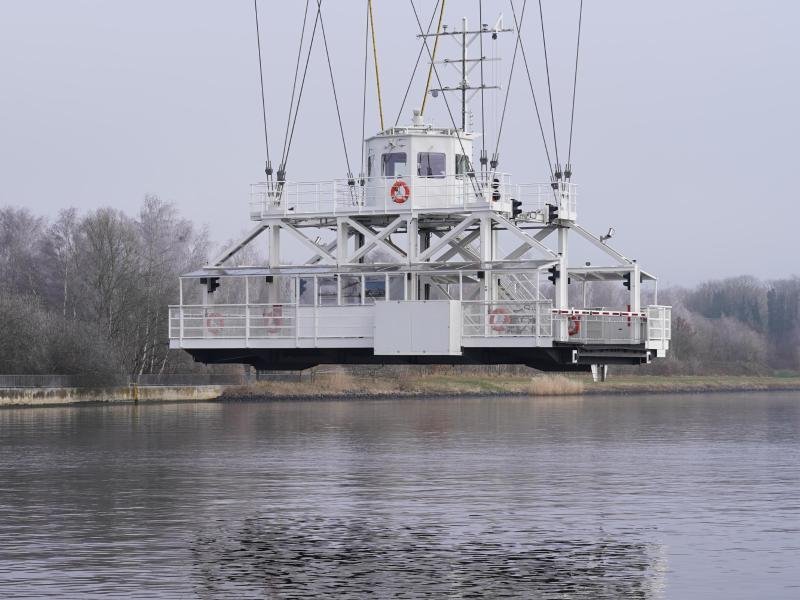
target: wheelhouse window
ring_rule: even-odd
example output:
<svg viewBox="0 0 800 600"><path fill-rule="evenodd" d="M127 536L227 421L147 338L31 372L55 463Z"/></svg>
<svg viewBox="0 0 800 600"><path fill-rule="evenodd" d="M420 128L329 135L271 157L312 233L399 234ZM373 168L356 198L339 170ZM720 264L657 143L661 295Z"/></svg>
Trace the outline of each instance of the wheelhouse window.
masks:
<svg viewBox="0 0 800 600"><path fill-rule="evenodd" d="M446 173L446 157L445 153L427 152L420 152L418 155L418 163L417 174L422 177L437 178L444 178Z"/></svg>
<svg viewBox="0 0 800 600"><path fill-rule="evenodd" d="M463 175L467 173L469 169L469 160L467 155L457 154L456 157L455 167L455 171L456 175Z"/></svg>
<svg viewBox="0 0 800 600"><path fill-rule="evenodd" d="M383 153L381 158L382 168L382 175L388 177L395 177L402 176L407 174L407 155L405 152Z"/></svg>

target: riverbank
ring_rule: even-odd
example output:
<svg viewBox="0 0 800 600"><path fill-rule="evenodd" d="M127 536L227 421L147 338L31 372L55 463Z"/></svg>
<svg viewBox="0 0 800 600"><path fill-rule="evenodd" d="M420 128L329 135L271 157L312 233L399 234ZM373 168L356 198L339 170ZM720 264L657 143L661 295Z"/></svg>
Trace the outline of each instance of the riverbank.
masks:
<svg viewBox="0 0 800 600"><path fill-rule="evenodd" d="M197 386L137 386L93 388L63 387L16 388L0 389L0 407L30 407L39 406L44 407L64 405L99 404L146 402L206 401L220 398L225 390L225 385L199 385Z"/></svg>
<svg viewBox="0 0 800 600"><path fill-rule="evenodd" d="M532 377L511 376L421 375L405 378L356 378L343 373L336 373L310 381L296 382L266 381L246 386L230 387L221 395L220 400L276 399L330 399L359 397L438 396L468 395L473 396L563 396L617 394L703 393L717 392L800 391L800 377L754 376L625 376L613 378L603 383L595 383L588 375L540 375Z"/></svg>
<svg viewBox="0 0 800 600"><path fill-rule="evenodd" d="M97 388L36 388L0 389L0 407L23 407L122 403L226 401L287 399L292 400L412 397L478 396L539 396L546 397L617 394L621 395L683 393L790 391L800 391L800 376L616 376L603 383L595 383L587 375L538 375L533 377L498 375L431 374L386 378L354 377L343 372L316 376L310 381L264 381L244 386L203 385L199 386L140 386Z"/></svg>

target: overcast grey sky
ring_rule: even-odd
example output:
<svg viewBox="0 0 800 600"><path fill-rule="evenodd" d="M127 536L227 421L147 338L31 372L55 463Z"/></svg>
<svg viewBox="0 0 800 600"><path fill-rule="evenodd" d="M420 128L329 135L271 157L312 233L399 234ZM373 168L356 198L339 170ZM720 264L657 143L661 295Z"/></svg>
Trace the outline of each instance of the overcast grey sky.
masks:
<svg viewBox="0 0 800 600"><path fill-rule="evenodd" d="M617 228L616 246L669 284L692 283L702 279L748 273L767 278L800 273L797 260L800 202L793 182L799 130L800 82L798 78L800 3L783 0L677 0L657 3L638 0L586 0L573 155L581 223L595 231ZM71 204L85 210L110 204L133 214L147 192L175 202L193 221L210 224L213 237L225 240L248 227L248 184L263 178L263 147L252 0L0 0L0 204L21 205L48 216ZM310 180L343 177L345 169L323 53L315 51L289 166L290 180ZM325 0L323 9L352 160L358 163L361 118L364 0ZM282 139L304 2L261 0L272 153L277 156ZM387 115L393 122L418 50L410 4L403 0L375 0L381 71ZM547 171L523 70L516 71L501 151L503 167L519 181L545 181ZM553 74L554 102L562 155L566 140L578 0L544 0ZM545 101L537 2L530 1L522 31L541 102ZM446 22L454 25L462 14L475 15L476 0L450 0ZM508 2L484 0L486 22L504 12L507 26L512 22ZM440 101L434 101L429 116L445 126L449 122ZM368 134L378 129L371 86L367 125ZM410 104L419 105L423 82L418 76ZM429 17L434 0L416 0L422 12ZM507 74L511 56L508 51L502 72Z"/></svg>

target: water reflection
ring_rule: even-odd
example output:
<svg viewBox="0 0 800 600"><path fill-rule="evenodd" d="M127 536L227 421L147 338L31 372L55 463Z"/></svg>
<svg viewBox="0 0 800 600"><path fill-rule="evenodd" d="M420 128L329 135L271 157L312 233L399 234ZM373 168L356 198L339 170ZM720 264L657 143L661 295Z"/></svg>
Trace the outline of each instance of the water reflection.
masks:
<svg viewBox="0 0 800 600"><path fill-rule="evenodd" d="M509 398L157 405L0 410L0 598L259 598L361 597L675 598L798 598L800 553L800 394L792 394L563 398L555 399Z"/></svg>
<svg viewBox="0 0 800 600"><path fill-rule="evenodd" d="M538 530L510 531L500 528L467 528L437 523L396 523L365 518L350 519L278 515L247 520L238 529L210 528L197 538L192 547L199 596L212 598L231 591L271 597L320 597L330 594L348 597L442 597L644 599L657 597L663 586L663 564L661 549L625 536L591 539L554 539L551 532Z"/></svg>

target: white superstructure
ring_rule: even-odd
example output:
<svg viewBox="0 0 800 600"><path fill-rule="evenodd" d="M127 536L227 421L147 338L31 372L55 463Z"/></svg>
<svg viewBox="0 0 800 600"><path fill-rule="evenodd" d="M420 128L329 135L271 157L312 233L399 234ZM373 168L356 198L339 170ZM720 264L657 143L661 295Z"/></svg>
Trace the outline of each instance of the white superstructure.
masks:
<svg viewBox="0 0 800 600"><path fill-rule="evenodd" d="M250 217L256 224L250 233L201 270L182 277L179 304L170 308L170 347L184 349L204 362L238 362L271 369L297 369L324 363L526 364L544 370L587 370L592 365L646 363L667 353L670 337L670 307L643 303L642 283L655 279L636 263L578 224L577 187L560 175L545 183L519 183L485 159L474 169L474 135L459 128L443 128L427 123L416 110L409 126L387 128L365 141L365 171L357 178L316 182L268 181L251 186ZM570 285L614 281L628 289L625 307L590 307L571 304ZM260 236L266 236L267 264L242 267L227 266L235 255ZM607 257L607 264L570 266L570 238L580 238ZM300 264L282 252L287 237L307 250L311 257Z"/></svg>

